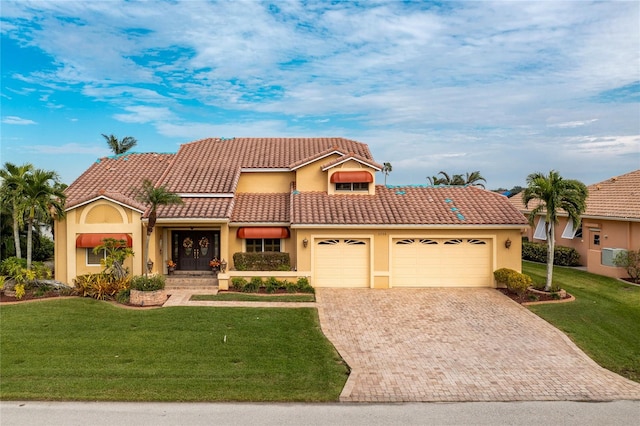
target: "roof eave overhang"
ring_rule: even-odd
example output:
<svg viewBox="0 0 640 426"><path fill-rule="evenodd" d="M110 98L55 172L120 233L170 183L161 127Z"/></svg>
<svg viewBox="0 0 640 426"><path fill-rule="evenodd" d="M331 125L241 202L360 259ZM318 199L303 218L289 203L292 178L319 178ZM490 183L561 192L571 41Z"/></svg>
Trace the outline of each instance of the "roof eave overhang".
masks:
<svg viewBox="0 0 640 426"><path fill-rule="evenodd" d="M290 172L293 170L289 168L241 168L240 172L245 173L268 173L273 172L277 173L286 172Z"/></svg>
<svg viewBox="0 0 640 426"><path fill-rule="evenodd" d="M291 226L290 222L248 222L244 221L242 222L238 222L230 221L228 226L239 227L289 227Z"/></svg>
<svg viewBox="0 0 640 426"><path fill-rule="evenodd" d="M103 199L126 208L130 209L139 213L143 214L145 210L142 210L135 207L119 201L113 199L109 197L103 196L98 196L83 202L76 204L65 209L65 212L67 212L78 208L92 203L101 199Z"/></svg>
<svg viewBox="0 0 640 426"><path fill-rule="evenodd" d="M165 224L178 223L182 224L189 223L221 223L225 224L230 221L226 218L158 218L155 224ZM144 223L148 222L148 218L143 218L142 221Z"/></svg>
<svg viewBox="0 0 640 426"><path fill-rule="evenodd" d="M323 159L333 155L338 155L342 156L346 155L342 152L338 150L334 150L323 155L318 156L308 160L301 164L291 168L290 170L294 171L298 169Z"/></svg>
<svg viewBox="0 0 640 426"><path fill-rule="evenodd" d="M520 230L530 226L527 224L492 224L488 225L470 224L449 224L445 225L441 224L393 224L364 224L360 225L328 224L292 224L291 229L320 228L347 229L353 228L364 229L449 229L459 228L470 229L516 229Z"/></svg>
<svg viewBox="0 0 640 426"><path fill-rule="evenodd" d="M378 167L370 163L363 161L358 158L351 156L346 156L345 158L330 165L326 166L321 169L322 171L326 171L330 169L340 165L351 160L355 161L368 167L372 168L377 171L381 171L381 168Z"/></svg>
<svg viewBox="0 0 640 426"><path fill-rule="evenodd" d="M636 222L640 222L640 218L632 217L613 216L595 215L588 215L585 214L581 215L581 219L602 220ZM565 212L558 212L556 216L563 217L568 217L568 214ZM543 211L539 213L538 212L537 216L545 216L547 212ZM531 211L522 211L527 215L531 213Z"/></svg>

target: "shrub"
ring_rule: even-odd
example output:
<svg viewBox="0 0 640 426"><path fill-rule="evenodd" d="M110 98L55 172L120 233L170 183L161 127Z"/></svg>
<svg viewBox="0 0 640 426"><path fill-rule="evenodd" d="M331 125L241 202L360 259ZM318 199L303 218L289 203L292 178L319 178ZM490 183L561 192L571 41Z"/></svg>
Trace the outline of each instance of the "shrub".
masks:
<svg viewBox="0 0 640 426"><path fill-rule="evenodd" d="M26 259L19 259L15 257L9 257L0 262L0 275L5 275L15 279L18 283L38 279L50 279L52 275L51 269L41 262L33 262L31 271L26 269Z"/></svg>
<svg viewBox="0 0 640 426"><path fill-rule="evenodd" d="M522 258L526 260L542 263L547 263L547 244L543 243L523 242L522 251ZM578 252L574 249L569 247L559 246L554 246L554 265L563 266L576 266L580 264L579 262L580 256Z"/></svg>
<svg viewBox="0 0 640 426"><path fill-rule="evenodd" d="M287 271L291 269L290 264L290 258L289 253L277 252L260 252L240 253L234 253L233 258L235 269L239 271Z"/></svg>
<svg viewBox="0 0 640 426"><path fill-rule="evenodd" d="M497 282L504 284L510 292L520 295L526 293L528 287L532 286L532 280L529 276L507 268L502 268L494 271L494 276Z"/></svg>
<svg viewBox="0 0 640 426"><path fill-rule="evenodd" d="M25 289L24 284L18 284L14 286L15 296L18 299L22 299L22 298L25 294Z"/></svg>
<svg viewBox="0 0 640 426"><path fill-rule="evenodd" d="M270 294L274 293L279 289L280 285L279 281L274 277L270 277L266 280L265 285L265 291Z"/></svg>
<svg viewBox="0 0 640 426"><path fill-rule="evenodd" d="M242 291L245 292L250 293L254 293L258 292L258 291L262 285L262 279L259 277L253 277L244 287Z"/></svg>
<svg viewBox="0 0 640 426"><path fill-rule="evenodd" d="M290 283L286 281L284 283L285 288L287 293L297 293L298 291L298 287L296 283Z"/></svg>
<svg viewBox="0 0 640 426"><path fill-rule="evenodd" d="M130 289L124 289L122 290L121 290L116 294L115 299L118 303L124 304L128 304L130 299Z"/></svg>
<svg viewBox="0 0 640 426"><path fill-rule="evenodd" d="M86 274L78 276L74 279L75 291L80 297L89 297L101 300L110 299L114 298L117 293L129 287L129 278L117 279L110 274L102 273L98 273L96 274Z"/></svg>
<svg viewBox="0 0 640 426"><path fill-rule="evenodd" d="M241 277L233 277L231 280L231 289L238 291L243 291L244 288L247 283L247 280Z"/></svg>
<svg viewBox="0 0 640 426"><path fill-rule="evenodd" d="M315 294L315 288L311 286L307 277L300 277L297 281L297 287L299 292Z"/></svg>
<svg viewBox="0 0 640 426"><path fill-rule="evenodd" d="M136 276L132 278L130 287L132 290L143 291L152 291L163 290L165 287L165 277L159 274L152 276Z"/></svg>
<svg viewBox="0 0 640 426"><path fill-rule="evenodd" d="M613 260L614 265L625 268L626 271L630 278L636 283L640 283L640 249L636 250L628 250L618 253Z"/></svg>

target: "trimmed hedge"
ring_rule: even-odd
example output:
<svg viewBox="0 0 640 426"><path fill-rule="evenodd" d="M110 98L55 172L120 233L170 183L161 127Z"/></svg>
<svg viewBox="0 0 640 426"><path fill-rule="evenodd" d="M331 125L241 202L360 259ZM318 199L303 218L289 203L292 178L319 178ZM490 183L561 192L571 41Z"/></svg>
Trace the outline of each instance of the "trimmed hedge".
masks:
<svg viewBox="0 0 640 426"><path fill-rule="evenodd" d="M533 282L531 277L525 274L520 273L514 270L506 268L502 268L494 271L494 277L498 283L505 284L508 290L513 293L520 295L524 294Z"/></svg>
<svg viewBox="0 0 640 426"><path fill-rule="evenodd" d="M547 243L535 243L523 241L522 248L522 259L542 263L547 263ZM563 266L576 266L580 265L579 258L580 260L580 254L573 248L555 245L554 250L554 265Z"/></svg>
<svg viewBox="0 0 640 426"><path fill-rule="evenodd" d="M264 288L266 293L274 293L280 290L284 290L289 293L308 293L315 294L315 290L309 283L308 279L304 277L299 278L296 283L292 283L285 280L282 281L278 280L274 277L268 277L265 282L261 277L252 277L250 281L242 277L233 277L231 280L230 289L241 292L252 293L256 293L260 291L260 289Z"/></svg>
<svg viewBox="0 0 640 426"><path fill-rule="evenodd" d="M238 253L234 253L233 258L235 269L239 271L287 271L291 270L289 253L279 252L256 252L246 253L240 252Z"/></svg>

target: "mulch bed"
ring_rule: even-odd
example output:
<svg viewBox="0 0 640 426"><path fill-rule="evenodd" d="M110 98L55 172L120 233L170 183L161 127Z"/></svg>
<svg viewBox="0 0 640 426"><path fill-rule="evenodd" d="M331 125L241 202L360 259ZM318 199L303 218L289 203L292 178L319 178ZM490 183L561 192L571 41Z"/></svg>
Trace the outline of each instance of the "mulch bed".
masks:
<svg viewBox="0 0 640 426"><path fill-rule="evenodd" d="M10 303L30 301L48 299L53 298L64 297L68 297L67 295L63 296L58 292L54 291L49 291L38 296L32 292L26 292L24 296L20 300L13 296L9 296L3 293L5 292L0 293L0 303Z"/></svg>
<svg viewBox="0 0 640 426"><path fill-rule="evenodd" d="M566 297L563 299L559 299L555 297L550 293L544 294L534 293L528 291L522 295L518 295L510 292L507 289L501 288L496 289L501 292L508 297L520 304L526 303L537 302L556 302L562 300L567 300L573 297L567 293Z"/></svg>

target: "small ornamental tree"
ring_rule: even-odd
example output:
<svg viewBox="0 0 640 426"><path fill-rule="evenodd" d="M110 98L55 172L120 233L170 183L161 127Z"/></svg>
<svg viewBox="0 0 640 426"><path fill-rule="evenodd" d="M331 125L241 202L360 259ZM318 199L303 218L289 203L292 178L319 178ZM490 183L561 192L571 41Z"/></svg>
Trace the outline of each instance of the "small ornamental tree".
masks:
<svg viewBox="0 0 640 426"><path fill-rule="evenodd" d="M636 250L628 250L618 253L613 260L614 265L625 268L627 273L634 283L640 283L640 249Z"/></svg>
<svg viewBox="0 0 640 426"><path fill-rule="evenodd" d="M99 254L103 249L105 252L105 258L101 260L101 264L104 268L104 272L113 276L117 280L123 280L128 274L128 270L123 265L127 257L135 255L132 249L126 246L126 241L112 238L105 238L100 245L96 246L93 250L94 254Z"/></svg>

